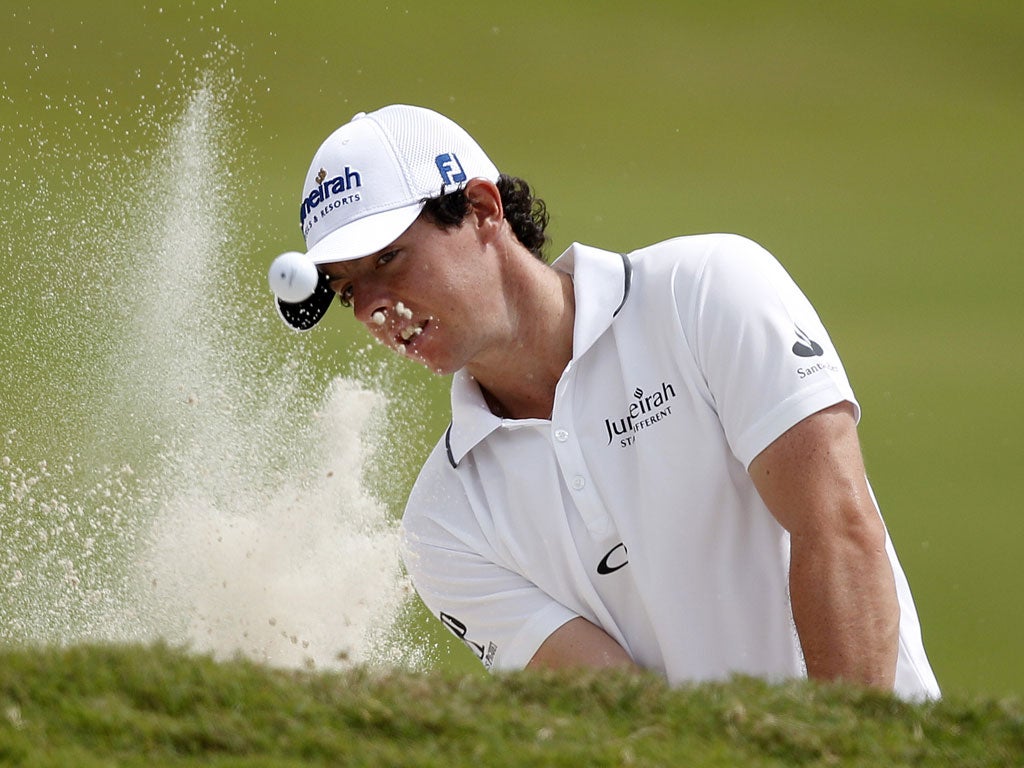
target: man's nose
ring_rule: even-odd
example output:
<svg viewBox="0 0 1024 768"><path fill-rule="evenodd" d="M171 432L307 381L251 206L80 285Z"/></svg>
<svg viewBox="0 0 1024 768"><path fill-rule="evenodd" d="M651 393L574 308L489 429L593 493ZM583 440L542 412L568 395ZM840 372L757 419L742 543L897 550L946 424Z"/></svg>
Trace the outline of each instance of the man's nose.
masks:
<svg viewBox="0 0 1024 768"><path fill-rule="evenodd" d="M362 283L353 290L353 309L356 319L365 324L381 325L380 318L386 317L388 310L393 304L387 291L375 281L370 280Z"/></svg>

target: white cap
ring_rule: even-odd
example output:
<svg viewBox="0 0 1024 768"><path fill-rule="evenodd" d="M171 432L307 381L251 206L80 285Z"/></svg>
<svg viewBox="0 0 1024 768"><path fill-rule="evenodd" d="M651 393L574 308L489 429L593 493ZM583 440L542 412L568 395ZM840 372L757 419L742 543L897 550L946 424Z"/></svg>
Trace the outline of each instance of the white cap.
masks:
<svg viewBox="0 0 1024 768"><path fill-rule="evenodd" d="M317 264L356 259L374 253L394 241L415 221L427 200L456 191L473 178L484 178L497 183L499 171L469 134L451 120L426 108L393 104L369 113L360 113L329 136L316 152L306 177L300 209L300 221L310 260Z"/></svg>
<svg viewBox="0 0 1024 768"><path fill-rule="evenodd" d="M393 104L370 113L359 113L329 136L316 152L305 180L300 207L300 222L308 253L304 255L316 264L356 259L375 253L397 239L417 218L427 200L462 189L472 178L484 178L497 184L499 172L476 142L455 122L426 108ZM279 314L290 327L304 332L319 323L335 297L322 273L313 292L309 297L293 302L274 297Z"/></svg>

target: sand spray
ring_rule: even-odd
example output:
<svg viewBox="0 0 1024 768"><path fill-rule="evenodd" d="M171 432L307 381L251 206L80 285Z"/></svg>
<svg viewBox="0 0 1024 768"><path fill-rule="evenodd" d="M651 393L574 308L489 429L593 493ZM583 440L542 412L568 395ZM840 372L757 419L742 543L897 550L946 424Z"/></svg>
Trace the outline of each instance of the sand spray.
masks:
<svg viewBox="0 0 1024 768"><path fill-rule="evenodd" d="M250 183L228 112L238 83L227 75L205 72L186 95L176 119L146 129L159 134L155 152L99 158L81 173L92 186L90 200L78 200L73 220L46 219L7 250L12 267L1 298L15 309L8 331L25 345L21 371L7 372L2 392L22 411L17 427L0 423L0 640L11 642L166 641L224 657L240 654L275 665L329 667L352 664L417 664L416 654L405 647L398 621L411 595L400 565L394 515L368 491L362 475L375 443L387 430L388 396L352 376L333 379L308 361L314 344L296 333L294 342L265 350L266 337L288 332L273 314L264 274L241 275L237 249L250 233L229 190ZM58 201L56 189L35 190L44 201ZM257 292L263 309L254 312L248 302ZM65 373L53 373L58 357Z"/></svg>

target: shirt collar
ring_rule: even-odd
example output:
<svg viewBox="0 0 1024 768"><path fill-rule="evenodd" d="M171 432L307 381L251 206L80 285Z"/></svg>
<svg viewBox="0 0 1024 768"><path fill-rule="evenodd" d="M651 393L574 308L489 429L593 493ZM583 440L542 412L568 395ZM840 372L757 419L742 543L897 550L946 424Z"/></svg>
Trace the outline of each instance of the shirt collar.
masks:
<svg viewBox="0 0 1024 768"><path fill-rule="evenodd" d="M551 264L554 269L572 275L574 284L575 310L573 341L573 361L579 359L607 329L628 298L632 266L626 256L575 243ZM491 412L476 381L466 370L462 369L454 374L451 391L452 423L445 436L449 462L455 467L469 451L502 424L502 420Z"/></svg>
<svg viewBox="0 0 1024 768"><path fill-rule="evenodd" d="M607 329L626 301L630 288L632 268L627 256L575 243L551 265L555 269L572 275L576 302L574 326L573 359L579 359Z"/></svg>

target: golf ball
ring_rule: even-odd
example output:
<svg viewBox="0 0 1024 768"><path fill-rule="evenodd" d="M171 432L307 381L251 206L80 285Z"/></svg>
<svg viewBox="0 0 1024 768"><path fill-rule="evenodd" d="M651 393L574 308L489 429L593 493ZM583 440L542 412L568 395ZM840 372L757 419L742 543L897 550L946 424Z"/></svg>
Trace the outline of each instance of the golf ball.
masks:
<svg viewBox="0 0 1024 768"><path fill-rule="evenodd" d="M281 300L291 303L299 303L308 298L315 290L318 280L318 272L313 262L302 253L294 252L286 252L277 257L271 264L268 275L268 280L273 293Z"/></svg>

